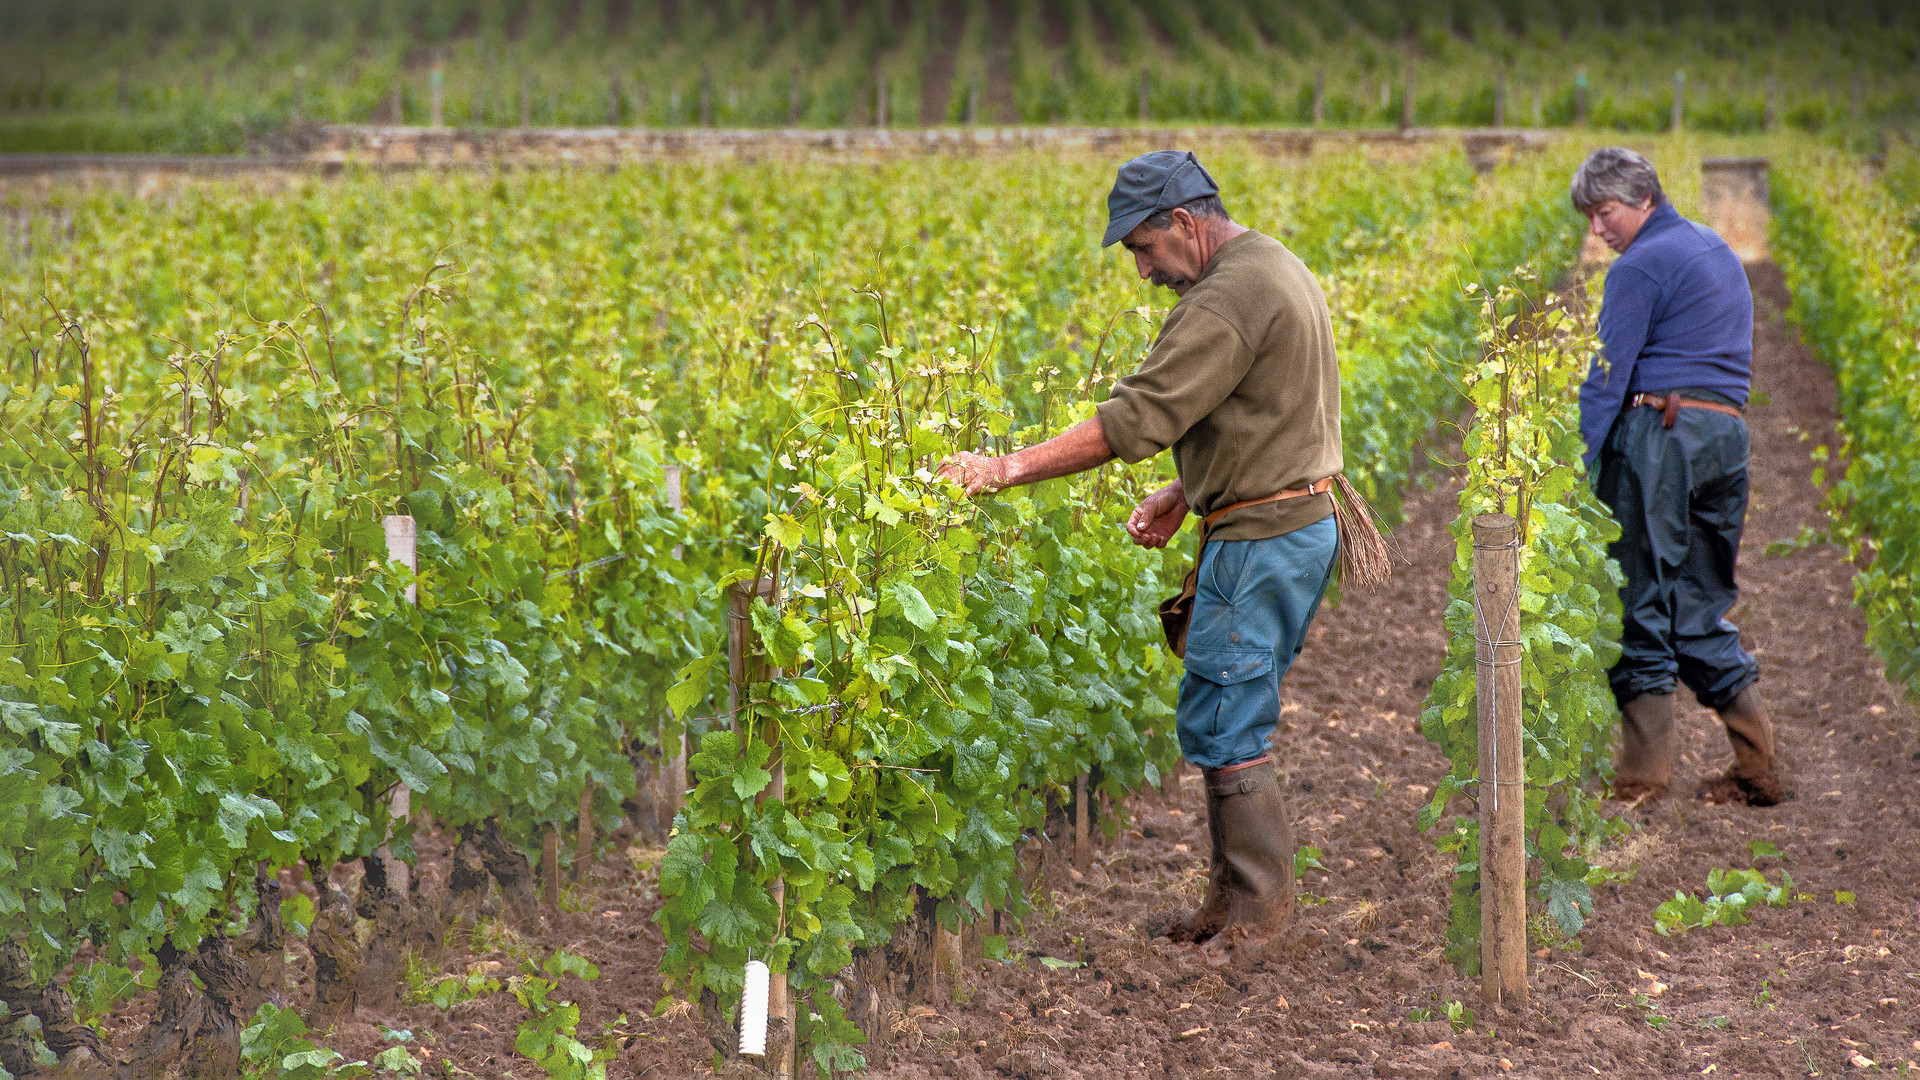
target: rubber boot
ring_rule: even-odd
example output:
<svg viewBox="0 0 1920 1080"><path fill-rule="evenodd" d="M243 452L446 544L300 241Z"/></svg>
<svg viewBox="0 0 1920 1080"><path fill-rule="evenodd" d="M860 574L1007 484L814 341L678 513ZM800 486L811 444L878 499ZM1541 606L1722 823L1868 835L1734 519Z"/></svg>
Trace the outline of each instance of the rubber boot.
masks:
<svg viewBox="0 0 1920 1080"><path fill-rule="evenodd" d="M1777 766L1773 728L1768 712L1756 686L1749 685L1718 710L1735 755L1735 764L1728 772L1701 785L1697 793L1698 798L1715 803L1742 803L1753 806L1774 806L1786 798L1783 780Z"/></svg>
<svg viewBox="0 0 1920 1080"><path fill-rule="evenodd" d="M1208 940L1226 926L1229 914L1229 902L1224 880L1226 863L1221 839L1219 801L1208 784L1207 789L1207 819L1210 853L1208 881L1205 897L1197 910L1189 914L1167 913L1157 916L1150 926L1148 938L1165 937L1176 943L1195 944Z"/></svg>
<svg viewBox="0 0 1920 1080"><path fill-rule="evenodd" d="M1645 801L1656 800L1667 794L1672 780L1674 753L1674 699L1671 693L1642 695L1627 702L1622 709L1622 745L1617 759L1612 791L1616 799Z"/></svg>
<svg viewBox="0 0 1920 1080"><path fill-rule="evenodd" d="M1208 793L1219 821L1219 847L1224 857L1223 882L1228 904L1227 926L1208 940L1200 951L1211 966L1251 964L1265 955L1269 945L1279 940L1291 922L1295 901L1294 850L1290 826L1272 760L1266 757L1218 770L1204 770Z"/></svg>

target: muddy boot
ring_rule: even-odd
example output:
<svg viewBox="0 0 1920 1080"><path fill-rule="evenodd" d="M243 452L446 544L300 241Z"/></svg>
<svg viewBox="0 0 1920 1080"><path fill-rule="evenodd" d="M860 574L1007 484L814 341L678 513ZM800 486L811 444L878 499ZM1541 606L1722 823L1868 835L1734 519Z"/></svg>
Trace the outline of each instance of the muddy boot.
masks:
<svg viewBox="0 0 1920 1080"><path fill-rule="evenodd" d="M1196 944L1210 939L1226 925L1229 914L1229 898L1224 884L1225 860L1221 839L1219 799L1213 793L1211 785L1207 786L1207 812L1210 855L1208 881L1205 897L1197 910L1187 914L1168 912L1157 915L1148 924L1148 938L1164 937L1181 944Z"/></svg>
<svg viewBox="0 0 1920 1080"><path fill-rule="evenodd" d="M1727 773L1702 784L1696 793L1698 798L1715 803L1742 803L1753 806L1774 806L1787 797L1777 765L1773 729L1768 712L1756 686L1750 685L1718 710L1735 754L1735 764Z"/></svg>
<svg viewBox="0 0 1920 1080"><path fill-rule="evenodd" d="M1218 825L1218 847L1224 856L1223 883L1228 903L1228 925L1203 944L1201 953L1210 965L1247 964L1265 957L1269 945L1278 941L1290 924L1295 904L1294 852L1290 825L1271 758L1263 758L1203 774Z"/></svg>
<svg viewBox="0 0 1920 1080"><path fill-rule="evenodd" d="M1622 746L1616 761L1616 775L1611 789L1614 799L1649 801L1663 797L1671 785L1674 753L1674 699L1671 693L1642 695L1627 702L1622 709Z"/></svg>

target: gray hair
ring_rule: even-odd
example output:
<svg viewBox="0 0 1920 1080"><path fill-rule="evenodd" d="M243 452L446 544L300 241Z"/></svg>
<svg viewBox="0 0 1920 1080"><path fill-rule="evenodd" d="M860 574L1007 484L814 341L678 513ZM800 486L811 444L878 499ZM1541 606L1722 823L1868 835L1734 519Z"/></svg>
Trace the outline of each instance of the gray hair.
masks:
<svg viewBox="0 0 1920 1080"><path fill-rule="evenodd" d="M1145 219L1141 224L1152 231L1165 231L1172 226L1172 210L1177 209L1184 209L1196 219L1209 218L1231 221L1218 194L1200 197L1178 206L1156 212Z"/></svg>
<svg viewBox="0 0 1920 1080"><path fill-rule="evenodd" d="M1648 199L1654 207L1664 202L1665 198L1657 172L1647 159L1634 151L1620 147L1608 147L1593 151L1577 169L1570 187L1571 201L1582 214L1589 213L1602 202L1612 200L1631 207L1637 207Z"/></svg>

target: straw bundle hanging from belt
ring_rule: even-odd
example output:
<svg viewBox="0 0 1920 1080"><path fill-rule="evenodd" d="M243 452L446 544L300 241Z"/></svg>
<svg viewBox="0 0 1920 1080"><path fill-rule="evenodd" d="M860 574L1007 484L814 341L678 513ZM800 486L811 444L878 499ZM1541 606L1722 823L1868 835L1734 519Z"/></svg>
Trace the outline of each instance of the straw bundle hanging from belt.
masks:
<svg viewBox="0 0 1920 1080"><path fill-rule="evenodd" d="M1376 526L1372 510L1342 473L1334 477L1333 503L1339 538L1339 578L1343 588L1358 586L1372 591L1383 585L1391 572L1391 551Z"/></svg>

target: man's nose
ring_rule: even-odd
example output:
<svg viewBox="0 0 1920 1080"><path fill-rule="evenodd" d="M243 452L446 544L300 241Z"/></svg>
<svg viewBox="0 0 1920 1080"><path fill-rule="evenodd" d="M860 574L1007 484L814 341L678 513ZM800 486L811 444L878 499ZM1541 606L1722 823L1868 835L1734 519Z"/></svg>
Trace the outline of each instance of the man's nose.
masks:
<svg viewBox="0 0 1920 1080"><path fill-rule="evenodd" d="M1600 218L1596 215L1590 219L1590 230L1594 236L1603 236L1604 234Z"/></svg>
<svg viewBox="0 0 1920 1080"><path fill-rule="evenodd" d="M1143 280L1151 277L1152 270L1147 260L1140 253L1135 253L1134 256L1138 276Z"/></svg>

